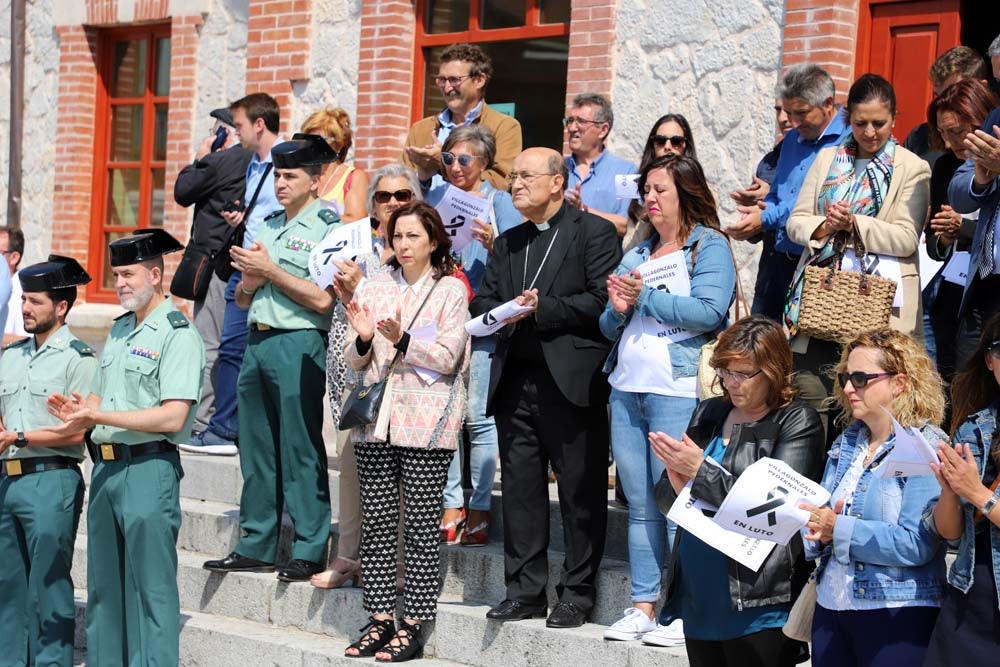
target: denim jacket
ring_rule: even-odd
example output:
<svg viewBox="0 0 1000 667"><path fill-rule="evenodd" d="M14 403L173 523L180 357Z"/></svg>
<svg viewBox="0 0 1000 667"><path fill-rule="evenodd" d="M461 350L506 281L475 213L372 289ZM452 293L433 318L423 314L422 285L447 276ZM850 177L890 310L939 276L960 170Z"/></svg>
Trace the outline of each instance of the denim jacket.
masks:
<svg viewBox="0 0 1000 667"><path fill-rule="evenodd" d="M644 285L634 307L625 313L617 313L609 302L599 320L600 330L612 342L618 341L630 319L635 315L651 317L660 322L703 333L683 341L670 344L671 371L673 379L696 376L701 347L711 340L715 331L725 326L729 307L735 295L736 270L728 240L723 234L697 224L683 245L691 286L690 296L679 296ZM659 239L655 231L651 238L626 254L615 271L616 275L626 275L640 265L648 261ZM612 349L603 370L609 374L616 367L618 351L616 344ZM691 254L697 242L694 271L692 273Z"/></svg>
<svg viewBox="0 0 1000 667"><path fill-rule="evenodd" d="M874 600L913 601L937 601L942 598L945 576L944 546L937 534L928 528L923 517L940 495L940 488L934 475L899 478L874 478L871 464L864 471L850 500L849 513L840 515L835 523L832 544L821 547L816 541L805 540L807 558L821 560L815 574L820 577L831 557L850 566L854 570L853 593L855 598ZM855 422L840 435L830 450L821 485L832 492L849 469L860 447L867 447L871 432L862 422ZM926 424L919 430L929 443L947 438L940 429ZM890 441L876 459L881 460L893 448Z"/></svg>
<svg viewBox="0 0 1000 667"><path fill-rule="evenodd" d="M955 433L954 443L968 443L979 467L980 477L983 475L988 454L994 436L997 413L1000 403L996 403L968 417ZM973 575L976 541L975 537L974 514L977 508L963 500L963 529L961 537L957 544L958 553L948 572L948 583L967 594L973 584ZM994 575L998 585L997 596L1000 601L1000 528L991 524L990 534ZM929 530L936 532L932 511L928 510L925 516L925 522Z"/></svg>

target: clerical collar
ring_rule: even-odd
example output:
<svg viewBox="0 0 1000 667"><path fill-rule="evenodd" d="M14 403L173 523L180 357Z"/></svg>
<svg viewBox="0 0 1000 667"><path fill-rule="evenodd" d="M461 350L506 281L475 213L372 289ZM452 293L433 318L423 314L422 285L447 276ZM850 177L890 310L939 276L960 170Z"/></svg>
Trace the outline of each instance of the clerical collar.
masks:
<svg viewBox="0 0 1000 667"><path fill-rule="evenodd" d="M532 222L531 224L535 227L535 231L539 234L548 230L556 227L565 214L568 205L564 202L560 208L549 219L542 223L538 224Z"/></svg>

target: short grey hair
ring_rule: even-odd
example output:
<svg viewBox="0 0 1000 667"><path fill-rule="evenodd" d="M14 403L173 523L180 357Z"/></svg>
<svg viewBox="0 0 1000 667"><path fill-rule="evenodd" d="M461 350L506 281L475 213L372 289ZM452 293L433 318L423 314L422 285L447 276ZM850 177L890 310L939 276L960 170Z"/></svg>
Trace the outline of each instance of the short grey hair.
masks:
<svg viewBox="0 0 1000 667"><path fill-rule="evenodd" d="M835 98L835 87L834 82L830 74L815 64L807 63L802 63L790 67L785 74L782 83L778 86L777 96L782 99L799 98L806 100L811 106L822 106L827 99Z"/></svg>
<svg viewBox="0 0 1000 667"><path fill-rule="evenodd" d="M989 47L987 53L989 58L1000 56L1000 35L998 35L992 42Z"/></svg>
<svg viewBox="0 0 1000 667"><path fill-rule="evenodd" d="M614 117L611 103L607 97L596 93L585 93L577 95L573 100L572 105L573 108L587 106L591 106L595 108L594 121L598 123L607 123L609 126L609 133L613 123Z"/></svg>
<svg viewBox="0 0 1000 667"><path fill-rule="evenodd" d="M475 152L484 157L486 163L484 169L489 169L493 166L496 155L496 141L494 133L488 128L480 124L471 124L473 125L462 126L451 131L442 146L442 152L450 152L455 145L463 142L472 144Z"/></svg>
<svg viewBox="0 0 1000 667"><path fill-rule="evenodd" d="M375 171L371 178L367 193L367 209L369 216L374 216L375 207L374 196L378 189L378 185L383 178L404 178L408 180L409 189L413 192L415 201L422 200L421 191L418 176L411 168L399 163L391 163L382 167Z"/></svg>

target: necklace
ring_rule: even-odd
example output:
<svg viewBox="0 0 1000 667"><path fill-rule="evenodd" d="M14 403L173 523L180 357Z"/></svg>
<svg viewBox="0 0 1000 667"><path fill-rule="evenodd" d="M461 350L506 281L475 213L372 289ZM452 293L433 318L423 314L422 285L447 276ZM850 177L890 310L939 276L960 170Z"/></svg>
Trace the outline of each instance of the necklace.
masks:
<svg viewBox="0 0 1000 667"><path fill-rule="evenodd" d="M336 166L324 180L318 190L318 195L321 197L327 193L331 182L335 182L335 177L340 172L341 168L347 165L344 163L340 163L337 167Z"/></svg>
<svg viewBox="0 0 1000 667"><path fill-rule="evenodd" d="M552 237L544 254L541 262L530 284L526 286L527 282L527 274L530 246L530 242L525 248L525 262L522 283L522 293L533 288L549 255L551 250L560 230L557 228Z"/></svg>

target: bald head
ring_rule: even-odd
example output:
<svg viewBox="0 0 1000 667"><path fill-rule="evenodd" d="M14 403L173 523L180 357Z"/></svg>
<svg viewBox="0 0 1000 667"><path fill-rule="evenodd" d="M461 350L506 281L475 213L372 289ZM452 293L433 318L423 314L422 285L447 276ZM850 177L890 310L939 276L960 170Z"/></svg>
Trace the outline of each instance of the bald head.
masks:
<svg viewBox="0 0 1000 667"><path fill-rule="evenodd" d="M562 206L564 188L568 178L568 174L564 159L556 150L540 147L534 147L525 150L515 158L511 175L511 193L515 207L528 219L539 224L551 217Z"/></svg>

